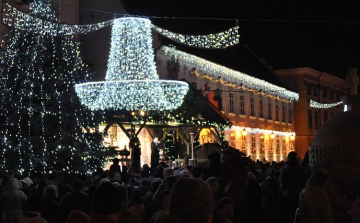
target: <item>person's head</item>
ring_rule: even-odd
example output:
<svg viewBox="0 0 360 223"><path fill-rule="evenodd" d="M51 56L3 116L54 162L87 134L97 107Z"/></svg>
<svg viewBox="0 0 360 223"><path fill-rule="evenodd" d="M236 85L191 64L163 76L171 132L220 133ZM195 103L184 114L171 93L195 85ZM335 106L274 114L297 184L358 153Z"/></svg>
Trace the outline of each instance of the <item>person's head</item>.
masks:
<svg viewBox="0 0 360 223"><path fill-rule="evenodd" d="M159 208L159 209L167 211L169 210L170 198L170 192L169 190L165 190L161 195L160 199Z"/></svg>
<svg viewBox="0 0 360 223"><path fill-rule="evenodd" d="M179 176L180 174L180 178L192 178L193 177L191 173L187 170L184 170L180 171L180 172Z"/></svg>
<svg viewBox="0 0 360 223"><path fill-rule="evenodd" d="M169 209L169 213L180 219L182 221L189 223L202 223L211 222L214 200L213 195L209 186L203 181L198 179L190 178L179 178L175 184L171 192Z"/></svg>
<svg viewBox="0 0 360 223"><path fill-rule="evenodd" d="M169 176L174 175L174 170L172 168L168 167L163 170L163 174L164 178L168 177Z"/></svg>
<svg viewBox="0 0 360 223"><path fill-rule="evenodd" d="M277 175L274 174L276 174L274 169L272 168L271 168L267 169L266 173L267 171L267 176L273 178Z"/></svg>
<svg viewBox="0 0 360 223"><path fill-rule="evenodd" d="M315 171L310 177L308 181L307 182L307 186L309 186L324 187L329 181L329 175L324 171Z"/></svg>
<svg viewBox="0 0 360 223"><path fill-rule="evenodd" d="M225 150L223 154L223 158L222 158L224 163L227 163L237 159L240 157L240 152L237 150L233 148L229 148Z"/></svg>
<svg viewBox="0 0 360 223"><path fill-rule="evenodd" d="M215 194L219 189L220 187L218 179L215 177L211 177L207 179L206 182L210 187L212 192Z"/></svg>
<svg viewBox="0 0 360 223"><path fill-rule="evenodd" d="M248 180L256 180L256 178L253 172L249 172L247 173L248 177Z"/></svg>
<svg viewBox="0 0 360 223"><path fill-rule="evenodd" d="M166 185L167 190L171 190L175 183L176 183L177 179L177 177L173 175L169 176L164 179L164 181Z"/></svg>
<svg viewBox="0 0 360 223"><path fill-rule="evenodd" d="M209 165L214 164L220 163L221 159L221 157L219 153L218 152L214 152L208 155L208 159L210 163L211 164Z"/></svg>
<svg viewBox="0 0 360 223"><path fill-rule="evenodd" d="M49 199L55 199L57 195L57 190L55 186L53 185L50 185L46 186L43 192L43 197Z"/></svg>
<svg viewBox="0 0 360 223"><path fill-rule="evenodd" d="M126 187L122 185L118 184L119 185L115 185L116 189L120 192L121 198L121 211L125 210L127 209L128 197L128 191Z"/></svg>
<svg viewBox="0 0 360 223"><path fill-rule="evenodd" d="M233 202L230 198L226 197L220 199L219 200L216 207L217 210L224 215L224 217L231 219L232 219L233 215Z"/></svg>
<svg viewBox="0 0 360 223"><path fill-rule="evenodd" d="M193 177L198 178L200 178L202 174L202 167L200 166L194 166L191 171L191 172L193 176Z"/></svg>
<svg viewBox="0 0 360 223"><path fill-rule="evenodd" d="M82 191L84 186L84 183L83 182L79 180L75 180L73 183L73 190L76 191Z"/></svg>
<svg viewBox="0 0 360 223"><path fill-rule="evenodd" d="M113 161L113 163L118 165L119 163L119 159L118 158L114 158Z"/></svg>
<svg viewBox="0 0 360 223"><path fill-rule="evenodd" d="M33 181L28 177L26 177L23 179L19 181L22 183L22 188L30 187L33 183Z"/></svg>
<svg viewBox="0 0 360 223"><path fill-rule="evenodd" d="M112 182L121 182L121 174L118 172L112 172L114 173L110 173L109 176L110 177Z"/></svg>
<svg viewBox="0 0 360 223"><path fill-rule="evenodd" d="M289 152L288 157L287 156L288 161L293 162L297 162L298 161L297 157L297 153L293 151L291 152Z"/></svg>
<svg viewBox="0 0 360 223"><path fill-rule="evenodd" d="M153 140L154 143L158 143L158 138L156 136Z"/></svg>
<svg viewBox="0 0 360 223"><path fill-rule="evenodd" d="M118 189L116 189L114 185L112 183L108 182L104 182L96 189L93 200L93 211L96 212L103 214L110 215L116 213L118 213L121 209L121 195Z"/></svg>

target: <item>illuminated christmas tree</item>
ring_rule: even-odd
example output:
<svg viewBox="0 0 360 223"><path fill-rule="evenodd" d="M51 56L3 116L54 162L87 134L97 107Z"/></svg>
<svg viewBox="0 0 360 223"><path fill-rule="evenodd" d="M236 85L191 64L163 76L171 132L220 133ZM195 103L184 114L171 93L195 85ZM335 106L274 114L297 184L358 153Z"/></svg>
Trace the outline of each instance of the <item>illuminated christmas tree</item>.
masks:
<svg viewBox="0 0 360 223"><path fill-rule="evenodd" d="M11 29L9 34L3 36L1 56L1 75L0 92L1 96L0 113L0 137L2 145L0 149L0 165L2 170L14 170L23 173L46 173L57 172L84 173L102 165L104 158L103 149L100 145L102 137L96 130L102 114L92 112L81 105L75 92L74 85L91 79L91 71L80 57L79 42L71 36L50 36L37 34L31 30L31 24L26 31ZM51 7L50 0L42 0L30 3L30 14L44 20L58 22L55 10Z"/></svg>

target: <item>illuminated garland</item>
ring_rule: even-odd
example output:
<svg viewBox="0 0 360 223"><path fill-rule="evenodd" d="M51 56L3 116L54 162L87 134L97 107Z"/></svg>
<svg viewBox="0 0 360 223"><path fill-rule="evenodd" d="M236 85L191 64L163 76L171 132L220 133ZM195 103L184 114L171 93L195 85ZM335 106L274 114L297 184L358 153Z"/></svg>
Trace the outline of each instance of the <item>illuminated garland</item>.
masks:
<svg viewBox="0 0 360 223"><path fill-rule="evenodd" d="M295 132L286 132L271 130L256 128L247 127L241 126L233 126L230 128L226 128L225 131L243 131L245 127L245 129L246 131L251 134L262 134L269 135L273 133L276 136L286 136L290 137L291 136L295 136Z"/></svg>
<svg viewBox="0 0 360 223"><path fill-rule="evenodd" d="M207 35L186 35L175 33L170 31L153 25L152 28L160 34L176 42L190 46L194 47L212 49L220 49L229 47L235 45L239 43L239 38L240 36L238 31L240 27L236 26L231 28L225 31L219 33Z"/></svg>
<svg viewBox="0 0 360 223"><path fill-rule="evenodd" d="M197 68L194 73L197 75L215 82L220 81L224 85L235 88L235 89L252 91L257 94L265 95L270 97L274 97L279 100L283 99L287 101L296 100L296 102L299 98L299 95L296 93L275 85L251 76L241 72L237 71L231 69L198 57L175 49L167 46L162 46L162 50L164 51L166 55L177 60L184 61L188 66Z"/></svg>
<svg viewBox="0 0 360 223"><path fill-rule="evenodd" d="M310 101L310 107L320 109L326 109L330 108L335 107L343 103L343 101L338 101L340 102L326 104L324 103L319 103L315 101L311 100Z"/></svg>
<svg viewBox="0 0 360 223"><path fill-rule="evenodd" d="M57 36L70 35L77 35L84 34L98 30L107 26L112 26L115 20L111 20L94 24L82 25L77 25L61 24L56 22L45 20L35 16L23 12L10 5L9 3L4 2L2 14L2 24L18 29L43 35ZM238 44L239 42L238 26L233 27L225 31L219 33L206 35L185 35L171 32L151 24L151 28L168 38L185 45L202 48L206 48L219 49L224 48Z"/></svg>
<svg viewBox="0 0 360 223"><path fill-rule="evenodd" d="M146 111L153 110L171 110L180 106L188 89L187 83L180 81L159 80L154 61L154 53L152 48L151 27L150 19L130 18L124 18L116 19L112 29L111 48L108 63L108 68L105 79L107 81L80 84L76 85L76 91L82 103L92 110L99 110L110 109L119 110L123 109L128 110L142 110Z"/></svg>

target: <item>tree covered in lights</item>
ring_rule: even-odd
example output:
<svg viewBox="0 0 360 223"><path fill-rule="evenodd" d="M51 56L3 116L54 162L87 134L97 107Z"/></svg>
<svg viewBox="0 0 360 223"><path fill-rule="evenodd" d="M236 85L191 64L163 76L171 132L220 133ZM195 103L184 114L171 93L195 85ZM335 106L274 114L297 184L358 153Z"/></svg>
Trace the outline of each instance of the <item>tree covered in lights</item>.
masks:
<svg viewBox="0 0 360 223"><path fill-rule="evenodd" d="M165 156L166 158L171 160L174 161L178 155L178 150L177 145L178 141L176 136L176 132L174 131L171 131L164 133L164 150Z"/></svg>
<svg viewBox="0 0 360 223"><path fill-rule="evenodd" d="M102 115L90 111L81 105L76 95L74 87L76 83L84 82L90 79L92 72L80 58L79 43L74 37L68 36L55 37L37 34L31 30L31 21L22 21L28 24L28 32L13 29L3 36L1 51L1 73L0 94L1 98L0 111L0 137L2 146L0 150L1 157L0 162L1 169L4 171L12 169L21 173L48 173L55 172L84 173L102 165L104 159L101 144L102 137L95 129ZM50 0L41 0L30 4L30 14L49 21L57 21L55 10L52 9Z"/></svg>

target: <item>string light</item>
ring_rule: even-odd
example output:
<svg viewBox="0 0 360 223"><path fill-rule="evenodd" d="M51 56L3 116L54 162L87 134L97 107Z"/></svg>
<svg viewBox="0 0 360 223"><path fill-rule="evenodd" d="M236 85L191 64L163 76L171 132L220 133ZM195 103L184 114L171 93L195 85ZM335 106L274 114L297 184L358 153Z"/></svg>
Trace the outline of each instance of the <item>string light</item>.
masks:
<svg viewBox="0 0 360 223"><path fill-rule="evenodd" d="M224 129L227 131L239 131L242 133L245 131L251 134L263 134L272 136L273 135L275 139L275 136L284 136L291 137L291 136L295 137L295 132L287 132L279 131L264 129L247 127L239 126L232 126L229 128Z"/></svg>
<svg viewBox="0 0 360 223"><path fill-rule="evenodd" d="M215 82L220 81L223 85L235 88L235 89L252 91L256 94L260 94L266 96L275 98L279 100L282 99L286 101L298 100L300 96L296 93L254 77L241 72L237 71L231 69L206 60L196 56L183 52L167 46L163 46L160 48L164 51L165 55L180 61L184 61L188 66L197 68L194 73L198 76ZM198 70L201 72L196 72Z"/></svg>
<svg viewBox="0 0 360 223"><path fill-rule="evenodd" d="M10 33L3 35L2 42L4 47L1 52L0 93L1 104L0 115L0 137L2 141L0 165L1 170L18 170L21 174L36 173L56 173L65 171L71 173L84 173L95 169L104 163L104 148L100 146L101 137L100 133L84 134L81 129L89 129L98 125L99 121L95 114L84 107L76 96L74 88L75 83L83 82L89 80L92 74L91 70L86 66L80 57L79 44L72 36L54 38L48 35L36 35L31 29L38 30L37 24L28 26L28 32L10 28ZM42 18L57 23L55 11L51 9L51 0L43 0L30 3L30 14L36 17ZM21 22L30 24L29 17L24 17Z"/></svg>
<svg viewBox="0 0 360 223"><path fill-rule="evenodd" d="M180 106L188 89L187 83L180 81L160 80L155 68L154 57L154 53L152 47L151 24L148 19L130 17L126 18L115 19L112 31L111 46L108 64L108 69L106 74L105 81L80 84L76 85L76 91L82 103L92 110L99 110L110 109L119 110L123 109L128 110L141 110L145 111L154 110L171 110Z"/></svg>
<svg viewBox="0 0 360 223"><path fill-rule="evenodd" d="M321 103L311 100L310 101L310 107L320 109L326 109L338 106L342 104L344 102L342 101L338 101L340 102L325 104L327 103Z"/></svg>
<svg viewBox="0 0 360 223"><path fill-rule="evenodd" d="M239 37L240 39L239 30L239 26L233 27L225 31L219 33L206 35L186 35L175 33L170 31L153 25L152 28L160 34L176 42L186 45L194 47L210 49L221 49L233 46L239 43Z"/></svg>
<svg viewBox="0 0 360 223"><path fill-rule="evenodd" d="M108 26L112 26L115 20L110 20L94 24L78 25L60 24L60 23L42 19L36 16L36 12L28 14L21 11L12 6L8 3L3 3L2 24L21 30L33 32L37 34L54 36L75 35L84 34L95 31ZM231 28L220 33L204 35L186 35L175 33L151 24L151 28L158 32L162 35L172 40L188 46L211 49L218 49L230 47L239 43L239 27L237 26Z"/></svg>

